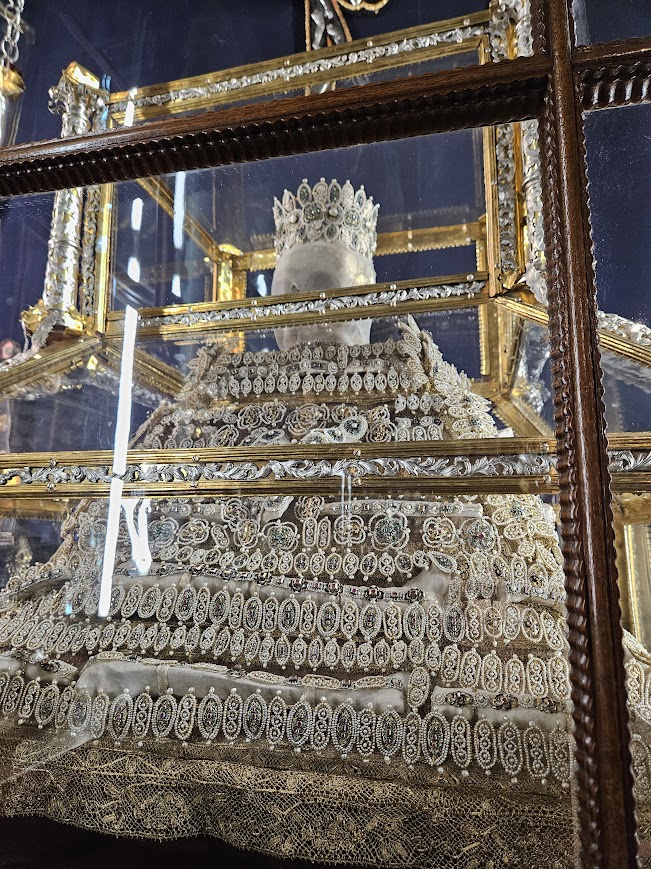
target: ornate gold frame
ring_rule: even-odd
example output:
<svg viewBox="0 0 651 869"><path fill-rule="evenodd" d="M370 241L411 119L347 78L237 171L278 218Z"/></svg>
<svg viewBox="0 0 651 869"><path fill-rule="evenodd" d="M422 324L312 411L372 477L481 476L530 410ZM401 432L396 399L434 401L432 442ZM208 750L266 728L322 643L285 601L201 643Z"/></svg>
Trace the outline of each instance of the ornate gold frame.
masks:
<svg viewBox="0 0 651 869"><path fill-rule="evenodd" d="M236 100L275 96L352 78L360 74L366 75L447 56L475 51L484 52L487 37L485 27L491 19L490 10L435 22L348 43L206 74L111 94L108 106L116 125L123 125L128 104L133 104L131 122L188 112L205 111L229 104ZM390 45L420 40L424 37L458 32L462 38L417 48L402 54L379 54L378 50ZM478 34L463 39L463 30L478 29ZM353 59L347 65L341 62L347 55ZM297 71L289 77L288 70Z"/></svg>
<svg viewBox="0 0 651 869"><path fill-rule="evenodd" d="M651 603L650 590L651 576L649 566L651 562L651 550L648 537L648 530L651 523L651 491L634 493L632 487L624 491L620 491L613 499L613 523L617 555L617 565L620 589L623 627L627 629L642 643L648 647L651 637L649 619L644 619L644 607L648 611ZM644 590L640 588L642 582L645 586Z"/></svg>

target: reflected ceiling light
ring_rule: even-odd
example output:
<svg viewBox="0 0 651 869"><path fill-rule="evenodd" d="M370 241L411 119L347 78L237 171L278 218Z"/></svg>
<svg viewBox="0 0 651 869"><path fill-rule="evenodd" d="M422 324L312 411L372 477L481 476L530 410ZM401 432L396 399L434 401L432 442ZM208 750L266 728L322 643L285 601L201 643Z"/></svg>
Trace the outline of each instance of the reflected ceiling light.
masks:
<svg viewBox="0 0 651 869"><path fill-rule="evenodd" d="M171 291L173 295L179 298L181 297L181 290L180 277L178 274L174 274L172 280Z"/></svg>
<svg viewBox="0 0 651 869"><path fill-rule="evenodd" d="M135 282L139 284L140 278L140 263L138 258L131 256L128 261L127 268L127 273L130 279Z"/></svg>
<svg viewBox="0 0 651 869"><path fill-rule="evenodd" d="M267 285L265 275L259 273L256 277L256 290L260 296L267 296L269 291Z"/></svg>
<svg viewBox="0 0 651 869"><path fill-rule="evenodd" d="M135 108L134 99L138 88L131 88L128 92L128 97L125 112L123 126L128 127L132 126L133 124Z"/></svg>
<svg viewBox="0 0 651 869"><path fill-rule="evenodd" d="M113 460L113 477L110 488L109 504L98 609L98 616L107 617L109 611L121 506L123 486L123 476L126 470L127 451L131 419L134 351L138 316L137 310L131 306L127 306L125 311L123 339Z"/></svg>
<svg viewBox="0 0 651 869"><path fill-rule="evenodd" d="M143 205L143 201L141 198L137 198L132 201L131 216L131 227L133 231L141 231Z"/></svg>
<svg viewBox="0 0 651 869"><path fill-rule="evenodd" d="M175 178L174 195L173 230L173 242L175 249L180 250L183 246L183 232L185 216L185 188L186 172L176 172Z"/></svg>

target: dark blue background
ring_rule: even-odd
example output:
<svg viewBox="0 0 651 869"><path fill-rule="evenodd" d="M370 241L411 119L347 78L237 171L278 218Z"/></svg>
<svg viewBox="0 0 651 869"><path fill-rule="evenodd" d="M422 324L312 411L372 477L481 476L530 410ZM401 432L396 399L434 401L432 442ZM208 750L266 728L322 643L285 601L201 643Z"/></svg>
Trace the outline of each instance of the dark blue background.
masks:
<svg viewBox="0 0 651 869"><path fill-rule="evenodd" d="M591 215L595 257L599 308L651 325L651 244L649 238L651 219L651 105L643 105L595 112L586 115L586 135Z"/></svg>

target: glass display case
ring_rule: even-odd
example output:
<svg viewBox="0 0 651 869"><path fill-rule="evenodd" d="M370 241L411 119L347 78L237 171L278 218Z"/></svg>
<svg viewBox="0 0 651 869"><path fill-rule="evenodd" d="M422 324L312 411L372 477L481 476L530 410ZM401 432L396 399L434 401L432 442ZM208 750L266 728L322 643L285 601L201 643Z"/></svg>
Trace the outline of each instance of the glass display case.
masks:
<svg viewBox="0 0 651 869"><path fill-rule="evenodd" d="M587 193L581 145L581 114L605 64L596 49L574 49L560 0L549 0L549 20L520 0L442 9L439 22L428 4L409 2L398 16L394 0L308 0L290 13L280 0L269 10L270 32L285 31L279 47L233 44L211 69L198 30L235 37L243 16L201 7L178 46L162 16L141 14L121 44L102 41L125 13L122 2L90 21L72 0L59 11L9 2L2 13L26 48L24 83L29 94L42 73L34 56L43 28L66 26L84 50L50 90L51 111L61 114L61 139L0 148L0 232L3 326L0 373L0 812L6 819L28 814L120 836L162 840L206 835L274 857L369 866L616 866L648 854L651 824L651 588L648 502L648 326L617 265L600 276L601 190L592 182L599 311L592 294ZM585 116L588 162L608 157L608 137L590 140L604 114ZM34 140L52 135L26 101L21 130ZM138 66L131 54L147 33L154 55ZM265 9L251 0L249 12L261 23ZM582 69L581 93L567 84Z"/></svg>

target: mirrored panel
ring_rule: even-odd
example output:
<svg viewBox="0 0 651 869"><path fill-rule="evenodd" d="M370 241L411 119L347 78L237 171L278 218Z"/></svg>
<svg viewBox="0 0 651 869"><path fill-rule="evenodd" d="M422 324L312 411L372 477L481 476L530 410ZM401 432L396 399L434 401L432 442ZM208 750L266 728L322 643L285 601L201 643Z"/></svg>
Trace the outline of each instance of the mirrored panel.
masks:
<svg viewBox="0 0 651 869"><path fill-rule="evenodd" d="M633 756L636 779L637 811L641 851L647 864L651 855L651 792L649 770L651 735L651 695L646 688L650 662L648 624L651 608L647 578L650 560L646 540L648 516L648 473L651 444L651 408L650 393L651 353L651 310L647 285L648 268L651 264L648 241L649 201L651 186L646 168L650 157L651 111L647 105L590 114L585 118L591 215L594 243L604 393L610 453L618 566L627 666Z"/></svg>

